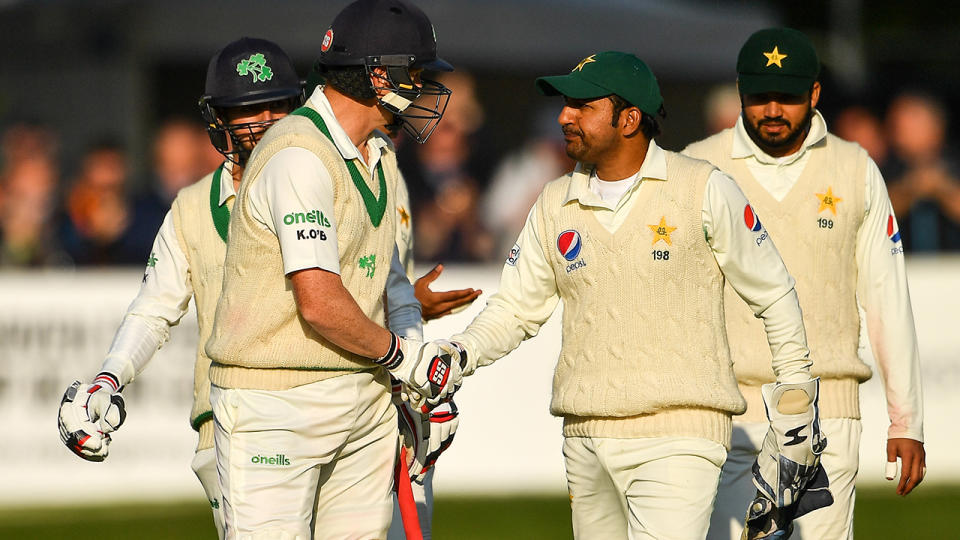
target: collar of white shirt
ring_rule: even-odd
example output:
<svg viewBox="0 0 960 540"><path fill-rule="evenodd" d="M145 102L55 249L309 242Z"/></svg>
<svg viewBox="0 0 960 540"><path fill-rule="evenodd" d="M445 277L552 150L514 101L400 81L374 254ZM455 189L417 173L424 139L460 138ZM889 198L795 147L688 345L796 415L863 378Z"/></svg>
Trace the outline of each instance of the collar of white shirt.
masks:
<svg viewBox="0 0 960 540"><path fill-rule="evenodd" d="M576 200L586 205L608 207L608 203L603 202L601 198L589 189L589 179L594 169L593 165L578 163L574 171L563 204ZM667 181L666 155L654 140L650 140L645 158L637 174L640 181L636 182L627 193L633 190L645 180L652 180ZM626 195L620 199L626 199Z"/></svg>
<svg viewBox="0 0 960 540"><path fill-rule="evenodd" d="M367 167L358 150L337 120L328 100L323 92L322 87L318 86L309 98L309 103L320 115L329 130L332 140L344 160L350 160L357 159ZM386 142L378 137L369 137L367 141L369 162L375 165L379 160L381 149L386 146Z"/></svg>
<svg viewBox="0 0 960 540"><path fill-rule="evenodd" d="M799 151L782 158L778 158L768 155L759 148L748 135L743 123L743 116L739 117L735 127L731 155L732 159L747 158L753 156L757 161L767 164L789 164L800 158L808 148L820 142L826 137L827 131L826 123L819 111L814 108L814 114L811 120L811 127Z"/></svg>
<svg viewBox="0 0 960 540"><path fill-rule="evenodd" d="M225 161L222 167L222 171L220 181L219 206L223 206L230 198L236 196L232 174L233 163L229 161Z"/></svg>

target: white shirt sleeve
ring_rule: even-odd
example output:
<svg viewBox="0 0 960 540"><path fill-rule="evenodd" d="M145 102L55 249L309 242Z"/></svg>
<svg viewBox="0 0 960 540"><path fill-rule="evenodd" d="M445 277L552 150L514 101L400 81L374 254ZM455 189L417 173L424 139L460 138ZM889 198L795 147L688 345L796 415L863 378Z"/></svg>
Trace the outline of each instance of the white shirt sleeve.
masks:
<svg viewBox="0 0 960 540"><path fill-rule="evenodd" d="M485 308L462 334L455 335L451 339L465 344L468 352L468 365L464 374L471 374L477 367L488 365L512 351L524 340L535 336L554 311L559 301L559 297L554 272L542 250L535 217L542 202L541 197L531 210L510 257L503 268L498 292L490 297Z"/></svg>
<svg viewBox="0 0 960 540"><path fill-rule="evenodd" d="M111 373L117 377L121 385L129 384L145 367L159 348L166 342L169 334L169 327L177 324L186 312L194 291L190 282L188 262L180 247L173 221L172 214L168 211L155 239L139 293L130 305L102 365L101 370Z"/></svg>
<svg viewBox="0 0 960 540"><path fill-rule="evenodd" d="M857 296L866 314L867 331L879 373L884 384L890 421L888 438L909 438L923 442L923 420L921 378L918 347L905 269L902 242L892 240L889 234L899 230L880 171L872 160L868 160L866 179L867 210L857 238L856 259L858 270Z"/></svg>
<svg viewBox="0 0 960 540"><path fill-rule="evenodd" d="M249 207L251 215L265 227L277 236L279 241L285 274L309 268L317 268L339 274L340 270L334 215L334 200L332 178L320 159L310 151L300 147L288 147L279 151L266 163L261 172L261 178L250 188Z"/></svg>
<svg viewBox="0 0 960 540"><path fill-rule="evenodd" d="M405 269L400 260L398 248L395 246L386 283L386 299L387 325L390 330L407 339L423 341L421 306L415 295L413 286L410 282Z"/></svg>
<svg viewBox="0 0 960 540"><path fill-rule="evenodd" d="M763 319L772 356L773 368L779 382L802 382L810 379L809 368L811 364L798 300L794 288L795 282L788 272L771 238L762 224L762 218L746 208L749 204L745 196L732 178L720 171L714 171L706 183L701 215L704 233L725 278L742 299L746 302L757 317ZM748 224L748 214L754 217Z"/></svg>

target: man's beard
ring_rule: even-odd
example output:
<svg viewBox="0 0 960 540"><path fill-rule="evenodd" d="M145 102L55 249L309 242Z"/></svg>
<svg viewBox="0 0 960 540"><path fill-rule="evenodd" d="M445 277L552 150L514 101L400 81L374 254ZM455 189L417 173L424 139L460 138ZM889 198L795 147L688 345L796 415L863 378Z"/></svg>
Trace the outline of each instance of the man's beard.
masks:
<svg viewBox="0 0 960 540"><path fill-rule="evenodd" d="M577 137L571 142L565 140L565 153L572 159L579 162L583 162L587 160L590 148L586 144L583 137L583 133L571 127L563 127L562 130L564 135L573 135Z"/></svg>
<svg viewBox="0 0 960 540"><path fill-rule="evenodd" d="M777 150L790 147L807 134L812 121L813 113L813 108L809 107L802 121L796 126L792 126L789 121L783 118L775 119L770 119L764 118L758 121L756 127L744 116L744 127L751 139L763 150ZM760 128L765 124L775 124L781 123L786 125L788 130L785 134L781 134L770 136L765 134Z"/></svg>

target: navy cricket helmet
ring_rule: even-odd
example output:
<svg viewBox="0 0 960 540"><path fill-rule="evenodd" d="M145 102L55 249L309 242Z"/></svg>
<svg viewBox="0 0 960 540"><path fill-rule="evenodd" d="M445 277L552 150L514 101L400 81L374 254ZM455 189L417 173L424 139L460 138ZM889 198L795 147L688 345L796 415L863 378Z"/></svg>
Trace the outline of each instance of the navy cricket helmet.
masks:
<svg viewBox="0 0 960 540"><path fill-rule="evenodd" d="M229 123L225 113L230 109L275 103L289 111L302 104L304 97L303 86L289 57L277 44L263 39L244 37L225 46L212 57L208 65L204 94L198 102L212 145L229 160L242 165L249 156L249 151L241 142L251 140L256 141L275 120L261 122Z"/></svg>

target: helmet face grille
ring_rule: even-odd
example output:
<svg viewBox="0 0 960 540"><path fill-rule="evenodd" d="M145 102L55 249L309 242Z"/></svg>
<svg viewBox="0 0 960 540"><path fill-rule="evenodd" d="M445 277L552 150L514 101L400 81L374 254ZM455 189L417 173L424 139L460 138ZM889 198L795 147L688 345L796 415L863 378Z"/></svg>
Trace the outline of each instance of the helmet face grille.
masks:
<svg viewBox="0 0 960 540"><path fill-rule="evenodd" d="M223 111L230 108L214 108L208 100L201 99L200 106L203 119L212 145L228 160L240 166L244 166L252 149L270 126L277 122L279 118L264 121L260 121L228 124L224 120ZM286 108L287 112L292 111L303 103L303 94L297 97L263 103L264 108L276 108L280 105Z"/></svg>
<svg viewBox="0 0 960 540"><path fill-rule="evenodd" d="M394 115L394 123L387 128L394 130L400 128L412 138L422 144L428 139L442 118L451 96L451 90L439 82L423 78L418 84L411 79L408 68L388 67L385 75L368 67L367 70L377 82L373 86L374 91L387 93L382 97L378 98L379 104Z"/></svg>

